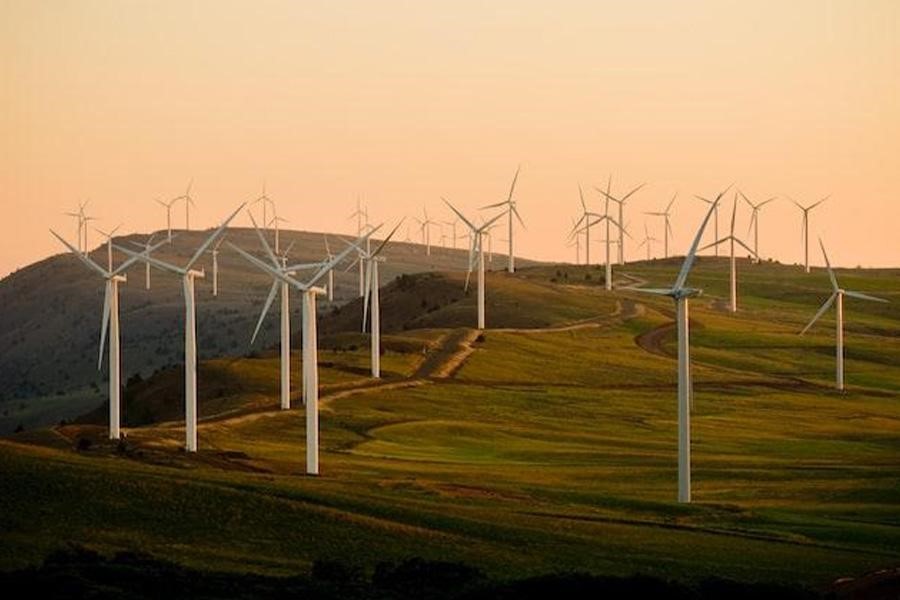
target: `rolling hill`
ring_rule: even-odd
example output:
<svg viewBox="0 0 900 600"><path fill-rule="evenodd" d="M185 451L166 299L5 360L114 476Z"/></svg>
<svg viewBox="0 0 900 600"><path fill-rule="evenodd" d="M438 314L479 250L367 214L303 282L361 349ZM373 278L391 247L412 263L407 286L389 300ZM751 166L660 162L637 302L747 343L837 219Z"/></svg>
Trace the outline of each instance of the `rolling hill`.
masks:
<svg viewBox="0 0 900 600"><path fill-rule="evenodd" d="M97 372L98 343L104 284L68 253L51 257L20 270L0 281L0 433L9 433L20 425L27 428L55 423L64 418L71 418L99 405L105 397L106 366ZM211 276L197 281L198 352L200 359L243 356L251 351L271 347L277 339L277 314L267 320L253 350L248 343L271 282L238 254L223 246L219 254L220 282L219 296L212 297ZM159 369L181 363L183 355L183 306L180 283L174 276L153 269L150 290L145 290L143 265L134 265L127 273L129 280L120 291L123 381L138 375L144 379ZM400 275L464 268L468 252L434 247L430 257L419 244L392 242L385 248L382 281L387 282ZM290 257L295 262L321 261L325 251L322 233L281 231L282 248L292 245ZM156 253L162 259L183 265L209 232L180 231L173 243ZM326 312L357 297L357 271L340 268L335 277L335 303L320 300L320 312ZM243 248L261 253L260 243L252 229L229 229L227 240ZM106 263L106 245L93 249L90 256L102 265ZM118 244L127 246L143 241L144 236L132 235L114 240ZM342 247L339 236L329 235L334 252ZM198 263L210 274L211 260L209 254ZM294 322L299 323L299 303L294 302ZM493 264L500 269L506 260L497 255ZM120 264L124 256L115 251L113 264ZM518 258L524 265L536 263Z"/></svg>
<svg viewBox="0 0 900 600"><path fill-rule="evenodd" d="M407 274L385 286L384 380L367 378L367 338L358 332L360 307L354 301L321 316L322 476L304 476L303 409L277 410L277 358L271 353L205 360L200 367L200 452L184 454L180 374L175 366L129 386L126 397L127 440L116 446L107 442L103 410L68 425L19 433L0 440L0 464L8 489L0 498L3 523L0 569L27 568L69 543L102 553L137 552L202 572L282 576L308 574L315 564L341 564L368 574L413 559L471 564L498 581L572 571L605 576L647 575L693 585L708 577L833 590L838 578L852 578L900 563L900 270L841 270L838 275L846 286L892 299L887 305L846 305L847 392L833 390L833 330L830 316L803 338L797 335L830 287L825 273L801 274L796 267L740 262L740 311L735 316L723 309L728 277L727 260L701 257L690 278L707 293L692 303L694 495L694 505L676 505L675 349L670 301L626 290L602 291L596 266L541 265L488 276L488 331L471 330L475 307L455 272ZM617 284L663 285L673 280L679 260L630 263L617 274ZM299 377L299 356L294 356L295 384Z"/></svg>

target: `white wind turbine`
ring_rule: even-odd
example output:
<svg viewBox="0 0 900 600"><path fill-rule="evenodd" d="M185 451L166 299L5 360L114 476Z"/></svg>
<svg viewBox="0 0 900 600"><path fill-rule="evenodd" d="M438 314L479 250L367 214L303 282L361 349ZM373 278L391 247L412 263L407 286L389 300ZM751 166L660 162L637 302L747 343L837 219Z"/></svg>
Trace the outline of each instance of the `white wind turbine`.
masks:
<svg viewBox="0 0 900 600"><path fill-rule="evenodd" d="M270 262L258 259L240 248L229 242L229 246L260 269L268 273L274 278L273 285L262 312L263 317L268 311L281 283L288 284L303 293L302 306L302 381L306 420L307 474L318 475L319 469L318 434L318 379L316 301L316 296L326 294L325 290L315 285L325 274L371 236L379 227L371 229L328 262L319 264L316 273L307 282L301 282L288 273L299 269L302 265L285 266L273 252L257 227L256 231ZM282 375L282 383L286 382L283 370Z"/></svg>
<svg viewBox="0 0 900 600"><path fill-rule="evenodd" d="M105 289L98 363L98 370L102 368L104 346L108 330L109 339L109 439L120 439L120 410L121 374L119 320L119 284L127 281L124 271L139 259L132 256L115 269L103 269L87 255L74 247L51 229L52 234L72 252L82 263L105 280ZM163 241L154 246L148 247L145 251L146 255L163 244Z"/></svg>
<svg viewBox="0 0 900 600"><path fill-rule="evenodd" d="M107 239L108 272L113 270L112 266L113 262L112 253L112 240L115 233L120 229L122 225L120 224L116 226L116 227L109 231L104 231L98 228L94 229Z"/></svg>
<svg viewBox="0 0 900 600"><path fill-rule="evenodd" d="M672 198L665 210L660 212L645 212L645 214L655 216L660 216L664 218L664 258L668 258L668 250L669 236L672 231L670 223L671 209L677 197L677 192Z"/></svg>
<svg viewBox="0 0 900 600"><path fill-rule="evenodd" d="M373 378L380 378L380 355L381 341L380 329L381 325L380 312L380 288L379 265L385 258L379 255L402 223L402 219L374 251L365 251L359 250L359 260L365 263L366 273L366 295L364 299L364 307L362 327L364 333L368 320L370 325L371 373ZM371 313L368 311L371 303Z"/></svg>
<svg viewBox="0 0 900 600"><path fill-rule="evenodd" d="M518 166L510 187L508 197L505 201L485 206L481 208L483 210L501 207L505 207L502 214L508 215L508 244L509 244L507 269L509 273L515 273L514 237L513 214L524 229L525 225L517 209L516 202L513 196L521 166Z"/></svg>
<svg viewBox="0 0 900 600"><path fill-rule="evenodd" d="M86 225L87 221L92 219L86 216L84 211L89 201L82 202L79 202L79 206L77 212L66 212L65 215L75 217L77 222L77 250L80 252L86 252L87 250Z"/></svg>
<svg viewBox="0 0 900 600"><path fill-rule="evenodd" d="M810 272L808 247L809 227L809 214L813 209L827 200L831 196L827 196L812 204L805 207L792 199L790 200L802 211L802 238L804 249L804 265L806 274Z"/></svg>
<svg viewBox="0 0 900 600"><path fill-rule="evenodd" d="M197 338L195 296L195 279L205 277L204 271L193 270L193 266L224 231L233 218L244 208L246 203L242 203L200 246L185 265L181 267L162 261L144 253L137 253L122 247L115 247L131 257L135 257L160 269L171 272L181 277L185 307L185 390L186 440L185 447L188 452L197 452Z"/></svg>
<svg viewBox="0 0 900 600"><path fill-rule="evenodd" d="M582 209L582 214L574 224L569 236L576 235L582 231L585 235L585 264L590 266L590 229L592 224L600 222L603 218L601 214L589 211L585 202L582 188L580 183L578 187ZM578 227L584 222L584 227L580 229ZM590 219L599 219L592 223Z"/></svg>
<svg viewBox="0 0 900 600"><path fill-rule="evenodd" d="M426 247L426 255L430 256L431 252L431 245L430 230L431 226L440 224L436 221L431 220L427 212L427 208L423 205L423 212L424 220L416 218L416 220L420 225L422 235L423 243Z"/></svg>
<svg viewBox="0 0 900 600"><path fill-rule="evenodd" d="M733 210L729 235L703 247L700 251L713 247L717 247L725 242L729 242L730 274L730 303L729 308L732 313L737 312L737 273L735 249L735 244L738 244L756 257L755 251L749 247L746 243L735 236L736 209L737 203L737 192L734 197Z"/></svg>
<svg viewBox="0 0 900 600"><path fill-rule="evenodd" d="M760 259L758 251L758 245L759 237L758 233L759 221L759 212L765 205L775 200L777 197L771 197L757 204L752 203L743 192L739 191L740 195L751 208L752 212L748 234L752 227L754 234L754 251L756 263L760 263Z"/></svg>
<svg viewBox="0 0 900 600"><path fill-rule="evenodd" d="M183 200L185 204L185 230L190 231L190 210L191 206L196 206L191 195L192 183L192 179L188 184L185 193L171 200L171 204Z"/></svg>
<svg viewBox="0 0 900 600"><path fill-rule="evenodd" d="M171 212L174 205L178 198L176 198L167 202L157 199L157 203L166 208L166 219L167 239L170 243L172 239L172 229Z"/></svg>
<svg viewBox="0 0 900 600"><path fill-rule="evenodd" d="M610 195L602 190L595 187L595 189L606 196L608 200L615 202L618 206L618 222L619 226L618 247L618 265L625 265L624 246L624 238L627 233L627 228L624 223L624 206L630 197L646 185L645 183L642 183L620 199Z"/></svg>
<svg viewBox="0 0 900 600"><path fill-rule="evenodd" d="M469 229L471 233L471 244L469 252L469 263L465 286L467 291L471 273L476 264L478 269L477 278L477 327L482 331L485 327L485 266L483 242L483 237L492 224L505 214L501 212L477 227L467 219L451 204L446 199L442 199L464 223Z"/></svg>
<svg viewBox="0 0 900 600"><path fill-rule="evenodd" d="M858 292L846 290L840 287L831 266L823 242L819 239L820 244L826 264L833 291L831 295L820 308L813 318L799 334L803 336L812 326L830 307L836 300L836 389L844 391L844 344L843 321L843 304L844 296L866 300L887 303L887 300Z"/></svg>
<svg viewBox="0 0 900 600"><path fill-rule="evenodd" d="M689 313L689 298L701 295L703 290L686 287L686 281L696 256L697 249L706 226L718 202L728 189L718 195L706 215L698 230L675 282L670 289L628 288L635 291L670 297L675 301L678 344L678 420L679 424L678 441L678 501L686 503L691 501L691 454L690 431L690 413L692 390L692 384L690 372Z"/></svg>
<svg viewBox="0 0 900 600"><path fill-rule="evenodd" d="M650 235L647 226L646 221L644 225L645 232L645 236L641 242L638 246L638 249L646 245L646 249L647 261L651 260L652 254L652 250L651 248L652 242L658 242L659 240L651 236Z"/></svg>

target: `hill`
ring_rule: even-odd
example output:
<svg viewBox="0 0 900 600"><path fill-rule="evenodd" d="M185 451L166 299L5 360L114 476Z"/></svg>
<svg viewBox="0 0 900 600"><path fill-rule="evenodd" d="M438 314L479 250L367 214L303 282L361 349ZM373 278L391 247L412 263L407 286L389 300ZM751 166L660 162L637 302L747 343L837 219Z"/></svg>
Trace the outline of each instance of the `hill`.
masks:
<svg viewBox="0 0 900 600"><path fill-rule="evenodd" d="M106 396L107 365L97 372L100 322L103 299L103 283L68 253L57 255L20 270L0 281L0 433L8 433L18 426L33 427L55 423L98 406ZM183 305L180 282L170 274L155 270L151 271L151 290L145 290L143 265L134 265L128 272L128 284L121 286L120 301L123 381L138 375L145 379L157 370L183 362ZM272 280L224 245L219 254L219 295L212 297L211 256L204 256L198 265L206 269L207 277L197 282L198 353L201 360L242 356L251 351L249 340ZM468 252L434 247L429 257L421 245L394 241L385 248L382 281L387 282L399 275L428 271L466 268ZM322 234L287 230L281 232L282 248L292 244L291 259L297 262L321 261L325 251ZM173 243L157 252L158 258L183 265L209 232L180 231ZM334 305L320 299L320 309L323 313L358 296L357 270L341 268L336 271ZM262 252L253 229L229 229L228 241L254 252ZM278 332L276 311L263 327L255 348L267 348L276 343ZM114 239L117 244L128 246L143 241L144 236L132 235ZM106 245L93 249L90 256L100 264L106 264ZM342 247L337 235L329 235L334 252ZM299 323L298 302L294 302L294 322ZM124 257L115 251L113 264L120 264ZM499 255L493 263L499 268L506 263ZM519 258L523 265L535 263Z"/></svg>
<svg viewBox="0 0 900 600"><path fill-rule="evenodd" d="M848 390L833 391L833 321L829 316L805 337L796 335L830 289L825 273L802 274L791 266L740 263L742 309L735 316L723 309L728 261L703 257L691 279L707 293L692 302L694 505L676 505L676 424L674 343L670 301L621 289L608 294L598 287L596 267L540 266L488 277L489 296L498 298L483 336L454 320L458 312L472 316L451 275L420 275L388 285L384 295L408 308L393 317L385 343L383 382L367 379L367 347L335 341L352 333L358 307L347 306L330 318L332 346L320 354L322 476L305 477L302 409L278 411L275 355L206 361L201 367L200 452L191 456L179 450L183 435L177 371L162 373L135 386L125 414L139 414L124 444L110 445L103 424L80 423L13 435L0 442L0 463L7 485L0 504L4 522L0 570L33 566L67 543L106 554L138 551L201 572L307 576L316 564L338 562L370 575L383 562L402 563L414 558L475 565L488 577L504 580L575 571L604 576L646 575L692 584L712 576L825 590L839 580L900 563L900 444L900 297L900 270L842 270L837 274L846 287L888 297L892 304L846 304ZM628 264L616 280L662 285L673 280L678 260ZM425 289L444 289L435 304L420 301ZM157 400L168 385L172 390L166 403ZM520 304L500 302L506 293Z"/></svg>

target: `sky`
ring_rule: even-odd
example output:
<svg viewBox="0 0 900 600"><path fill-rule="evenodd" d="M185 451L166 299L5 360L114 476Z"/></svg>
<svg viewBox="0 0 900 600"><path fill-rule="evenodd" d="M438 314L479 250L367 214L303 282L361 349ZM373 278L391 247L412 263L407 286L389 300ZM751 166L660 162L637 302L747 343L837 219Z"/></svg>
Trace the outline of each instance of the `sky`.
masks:
<svg viewBox="0 0 900 600"><path fill-rule="evenodd" d="M517 254L539 259L575 260L565 238L579 209L579 183L594 211L603 210L595 188L611 177L614 195L646 182L628 206L625 220L638 239L646 223L652 235L662 238L661 222L642 213L662 209L675 192L672 251L683 254L705 209L693 194L711 196L732 182L754 200L778 196L761 214L760 252L786 263L801 260L800 214L788 197L806 204L831 195L811 216L811 239L823 235L833 263L845 266L900 266L900 3L894 0L692 1L363 1L2 1L0 7L0 277L61 250L48 227L75 239L75 222L64 214L85 199L98 227L141 233L165 227L165 212L154 200L176 197L192 179L196 205L191 225L214 226L241 202L258 197L263 184L292 229L355 233L355 222L347 218L361 197L375 223L420 215L425 205L433 219L451 218L439 199L445 196L467 213L504 199L516 168L522 165L516 195L527 228L517 234ZM749 210L739 205L736 233L747 234ZM732 196L728 194L720 227L730 218Z"/></svg>

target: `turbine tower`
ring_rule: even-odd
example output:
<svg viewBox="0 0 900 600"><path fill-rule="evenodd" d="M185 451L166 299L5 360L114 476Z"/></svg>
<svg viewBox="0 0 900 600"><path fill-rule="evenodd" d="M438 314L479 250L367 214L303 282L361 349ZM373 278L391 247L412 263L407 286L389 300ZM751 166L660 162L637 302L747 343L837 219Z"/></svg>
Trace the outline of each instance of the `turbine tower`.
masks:
<svg viewBox="0 0 900 600"><path fill-rule="evenodd" d="M644 212L647 215L664 217L664 258L668 258L668 250L669 236L672 231L670 223L671 209L677 197L677 192L671 199L664 212Z"/></svg>
<svg viewBox="0 0 900 600"><path fill-rule="evenodd" d="M755 251L749 247L746 243L735 236L736 209L738 196L736 192L733 204L733 210L729 235L703 247L700 251L713 247L717 247L725 242L729 242L730 272L730 303L729 308L732 313L737 312L737 272L735 250L735 243L740 245L754 256L757 256Z"/></svg>
<svg viewBox="0 0 900 600"><path fill-rule="evenodd" d="M105 280L105 288L98 363L98 371L102 368L104 346L108 331L109 339L109 439L120 439L120 411L121 375L119 320L119 284L128 281L123 273L139 259L132 257L126 260L117 269L104 269L84 253L70 244L54 231L49 231L87 267ZM148 254L163 244L163 241L154 246L148 247L144 253Z"/></svg>
<svg viewBox="0 0 900 600"><path fill-rule="evenodd" d="M513 217L514 215L524 229L525 225L516 207L516 201L513 196L521 166L518 166L511 184L507 200L482 207L482 210L503 207L505 208L502 214L508 215L508 242L509 246L508 255L508 263L507 268L509 273L515 273L514 240L514 230Z"/></svg>
<svg viewBox="0 0 900 600"><path fill-rule="evenodd" d="M442 199L464 223L469 229L471 233L471 244L469 254L469 263L465 286L467 291L471 273L476 263L478 268L477 281L477 328L482 331L485 327L485 273L484 250L482 240L485 233L490 227L494 223L506 213L501 212L477 227L467 219L451 204L446 199Z"/></svg>
<svg viewBox="0 0 900 600"><path fill-rule="evenodd" d="M371 374L373 378L380 378L380 331L381 327L380 310L380 289L379 264L385 258L379 255L402 223L402 219L374 251L365 251L359 250L359 260L365 263L366 273L366 295L364 299L364 308L362 324L362 329L365 333L367 320L370 320ZM371 303L371 318L369 319L369 307Z"/></svg>
<svg viewBox="0 0 900 600"><path fill-rule="evenodd" d="M314 276L305 282L301 282L288 273L299 266L285 266L272 251L261 232L256 228L258 236L270 262L258 259L230 242L227 244L255 266L273 276L273 289L277 289L280 282L288 284L302 293L302 371L303 393L306 410L306 460L307 474L318 475L319 467L318 437L319 433L318 404L318 382L316 296L326 294L325 290L315 285L325 274L371 236L380 226L371 229L328 262L320 264ZM262 315L268 311L274 296L271 291Z"/></svg>
<svg viewBox="0 0 900 600"><path fill-rule="evenodd" d="M185 447L188 452L196 452L197 448L197 359L196 336L195 279L204 277L206 273L191 268L224 231L233 218L244 208L246 203L242 203L201 245L183 267L164 262L144 253L137 253L122 247L116 246L117 249L132 257L153 265L162 270L181 276L185 306L185 407L186 425L185 430L186 440Z"/></svg>
<svg viewBox="0 0 900 600"><path fill-rule="evenodd" d="M701 237L714 210L720 199L728 190L720 193L711 206L700 226L685 258L678 276L672 287L667 289L628 288L635 291L670 297L675 301L678 345L678 420L679 424L678 439L678 502L689 503L691 499L691 463L690 418L692 384L690 371L689 314L689 298L701 295L703 290L687 287L685 284L696 256Z"/></svg>
<svg viewBox="0 0 900 600"><path fill-rule="evenodd" d="M812 204L805 207L792 199L790 200L802 211L802 241L804 249L804 266L806 274L810 272L808 247L809 227L809 213L815 208L829 198L829 196L827 196Z"/></svg>
<svg viewBox="0 0 900 600"><path fill-rule="evenodd" d="M751 228L753 229L754 239L754 253L756 256L755 260L758 264L760 261L758 250L759 234L758 236L759 218L759 213L763 206L775 200L777 197L771 197L757 204L755 204L749 200L747 196L741 191L739 191L740 195L751 208L752 212L748 233L749 234Z"/></svg>
<svg viewBox="0 0 900 600"><path fill-rule="evenodd" d="M832 293L812 319L799 334L803 336L812 326L830 307L836 300L836 388L840 391L844 391L844 344L843 321L843 306L844 296L866 300L887 303L887 300L858 292L846 290L840 287L831 266L823 242L819 239L820 244L825 261L832 287Z"/></svg>

